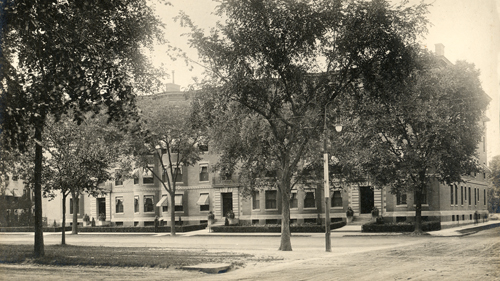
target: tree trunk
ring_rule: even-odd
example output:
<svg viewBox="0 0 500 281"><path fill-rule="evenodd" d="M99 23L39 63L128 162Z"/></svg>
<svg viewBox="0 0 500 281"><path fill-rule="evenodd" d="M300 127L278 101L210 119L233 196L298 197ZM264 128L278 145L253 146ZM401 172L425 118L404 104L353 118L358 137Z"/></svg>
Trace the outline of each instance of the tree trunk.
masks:
<svg viewBox="0 0 500 281"><path fill-rule="evenodd" d="M279 250L284 251L292 251L291 241L290 220L290 190L287 186L283 186L281 191L282 203L281 209L282 213L281 232L281 238Z"/></svg>
<svg viewBox="0 0 500 281"><path fill-rule="evenodd" d="M170 212L171 228L170 232L171 236L175 236L176 235L175 226L175 219L176 221L175 212L175 192L169 192L170 200Z"/></svg>
<svg viewBox="0 0 500 281"><path fill-rule="evenodd" d="M63 191L62 209L62 222L61 245L66 245L65 238L65 234L66 212L66 200L67 196Z"/></svg>
<svg viewBox="0 0 500 281"><path fill-rule="evenodd" d="M43 120L40 120L35 127L35 156L34 179L34 186L35 208L35 220L34 255L35 258L42 257L44 256L43 225L42 216L42 153L42 148L41 144L42 140L42 134Z"/></svg>
<svg viewBox="0 0 500 281"><path fill-rule="evenodd" d="M421 215L422 211L422 197L423 183L415 192L415 204L416 208L415 213L415 226L414 233L416 234L420 234L423 232L422 229L422 219Z"/></svg>
<svg viewBox="0 0 500 281"><path fill-rule="evenodd" d="M77 193L73 193L72 191L73 205L73 215L72 220L73 218L72 229L72 234L78 234L78 220L79 202L79 194Z"/></svg>

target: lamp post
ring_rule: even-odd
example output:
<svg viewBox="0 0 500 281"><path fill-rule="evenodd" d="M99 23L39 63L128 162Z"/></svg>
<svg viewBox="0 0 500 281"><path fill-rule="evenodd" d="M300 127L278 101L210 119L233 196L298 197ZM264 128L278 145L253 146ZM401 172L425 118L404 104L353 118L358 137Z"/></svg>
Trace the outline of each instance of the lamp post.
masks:
<svg viewBox="0 0 500 281"><path fill-rule="evenodd" d="M323 154L324 166L324 184L325 206L325 242L326 252L331 252L331 233L330 226L331 228L330 213L330 199L329 176L329 158L327 148L327 127L326 123L327 103L325 106L324 117L323 140L323 150L324 156ZM337 132L342 132L342 126L337 124L335 128Z"/></svg>

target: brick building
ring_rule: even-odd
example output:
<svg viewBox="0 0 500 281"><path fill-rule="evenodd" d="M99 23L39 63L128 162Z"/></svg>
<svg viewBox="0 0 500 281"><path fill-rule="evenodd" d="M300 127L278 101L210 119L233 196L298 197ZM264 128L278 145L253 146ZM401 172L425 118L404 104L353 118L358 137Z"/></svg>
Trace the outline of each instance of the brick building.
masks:
<svg viewBox="0 0 500 281"><path fill-rule="evenodd" d="M86 214L97 221L100 214L111 224L119 226L144 226L153 225L156 216L166 224L171 226L169 211L174 210L177 223L196 224L206 222L209 211L213 212L218 221L223 221L225 214L231 209L240 223L253 224L278 223L281 218L281 196L277 190L264 190L245 196L236 177L224 177L213 172L212 166L218 162L218 155L209 149L200 152L201 160L193 166L182 167L175 197L175 206L169 206L168 196L158 180L145 170L137 171L133 180L108 182L105 186L107 194L97 198L82 196L80 200L80 220ZM487 167L483 173L466 175L464 183L447 186L436 181L431 183L425 193L422 214L424 220L438 220L445 224L473 223L474 213L487 214ZM415 217L414 194L392 194L385 188L376 190L367 182L331 191L330 217L332 221L345 220L348 206L353 209L355 217L369 217L373 207L377 207L386 221L402 221L411 220ZM290 200L292 223L315 223L318 218L324 218L325 208L323 189L299 189L293 190ZM153 102L177 102L181 106L187 106L186 94L180 91L179 85L170 84L166 93L145 98ZM50 222L61 219L61 203L58 199L44 203L44 214ZM486 167L486 140L484 136L478 148L479 163ZM444 67L450 63L444 56L444 46L436 44L436 55L441 58ZM68 222L71 218L72 199L68 198ZM151 162L155 169L159 169L158 159ZM484 119L483 124L489 120Z"/></svg>

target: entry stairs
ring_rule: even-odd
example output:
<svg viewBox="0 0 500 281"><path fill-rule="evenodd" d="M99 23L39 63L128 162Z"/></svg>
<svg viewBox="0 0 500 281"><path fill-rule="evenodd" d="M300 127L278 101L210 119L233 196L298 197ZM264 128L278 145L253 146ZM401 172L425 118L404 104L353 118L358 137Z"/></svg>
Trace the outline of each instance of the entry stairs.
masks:
<svg viewBox="0 0 500 281"><path fill-rule="evenodd" d="M369 223L371 220L372 222L372 215L370 214L361 214L357 216L355 216L353 217L353 221L347 224L350 225L360 225L360 226L364 224Z"/></svg>

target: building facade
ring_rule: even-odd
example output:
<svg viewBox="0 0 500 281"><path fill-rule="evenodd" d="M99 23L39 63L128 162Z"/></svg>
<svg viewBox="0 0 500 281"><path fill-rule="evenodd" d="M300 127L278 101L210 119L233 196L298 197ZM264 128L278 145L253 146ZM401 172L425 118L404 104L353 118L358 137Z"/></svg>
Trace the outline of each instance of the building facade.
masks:
<svg viewBox="0 0 500 281"><path fill-rule="evenodd" d="M208 213L213 213L217 221L223 221L226 214L231 211L235 214L235 218L242 224L275 224L281 221L281 193L274 189L256 191L250 194L241 187L237 178L222 176L214 172L212 168L218 161L218 155L210 150L200 152L201 160L193 166L181 167L181 177L177 179L177 188L175 196L175 206L169 206L169 196L157 179L145 169L138 171L132 180L108 182L105 186L106 194L96 198L83 195L79 203L79 221L86 215L97 221L100 218L110 224L118 226L153 226L156 217L165 225L180 224L198 224L207 222ZM290 201L290 215L292 224L315 223L319 220L324 220L326 207L330 209L330 216L332 221L346 220L346 210L352 208L355 217L369 216L375 206L385 221L400 222L413 220L415 215L414 194L391 194L389 188L376 189L368 182L345 186L341 189L331 189L331 206L325 206L323 188L299 188L292 190ZM438 220L444 225L473 223L476 215L487 216L487 169L482 173L466 175L463 183L447 185L435 181L430 184L425 192L422 208L422 216L424 220ZM186 98L177 85L170 84L166 93L152 97L150 102L161 102L170 101L186 104ZM44 203L44 216L48 216L48 221L61 221L62 203L57 199ZM484 136L478 148L479 163L486 167L486 140ZM436 44L436 55L442 58L443 67L450 63L444 56L444 46ZM67 198L67 220L71 222L72 198ZM175 212L175 222L170 221L170 211ZM159 169L158 161L151 161L155 169Z"/></svg>

